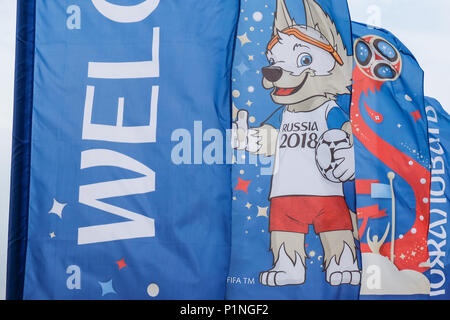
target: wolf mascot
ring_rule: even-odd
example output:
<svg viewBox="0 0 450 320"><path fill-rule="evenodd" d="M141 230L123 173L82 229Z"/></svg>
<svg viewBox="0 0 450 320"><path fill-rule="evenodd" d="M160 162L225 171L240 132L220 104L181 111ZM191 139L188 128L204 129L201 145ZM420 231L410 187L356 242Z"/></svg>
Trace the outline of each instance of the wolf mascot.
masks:
<svg viewBox="0 0 450 320"><path fill-rule="evenodd" d="M345 284L359 285L361 277L357 262L355 239L357 235L356 216L348 208L344 199L343 182L354 180L354 165L353 142L350 122L335 101L337 95L350 93L353 63L332 20L314 0L303 0L306 16L306 25L297 25L290 16L284 0L277 0L272 40L268 43L266 54L270 65L262 69L263 78L262 84L265 89L271 89L271 99L280 107L258 128L248 128L248 111L240 110L233 125L233 148L240 150L246 150L251 153L275 157L270 194L270 215L271 249L274 260L272 269L260 273L259 279L262 284L270 286L299 285L306 281L306 265L305 236L308 232L309 225L313 225L315 232L319 235L324 252L323 264L327 283L334 286Z"/></svg>

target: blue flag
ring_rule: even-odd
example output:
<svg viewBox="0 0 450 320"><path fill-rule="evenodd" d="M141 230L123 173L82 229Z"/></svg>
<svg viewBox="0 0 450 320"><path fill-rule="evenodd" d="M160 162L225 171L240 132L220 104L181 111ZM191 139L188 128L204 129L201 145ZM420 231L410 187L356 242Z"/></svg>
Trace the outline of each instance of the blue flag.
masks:
<svg viewBox="0 0 450 320"><path fill-rule="evenodd" d="M375 183L371 185L371 197L374 198L385 198L389 199L392 197L391 192L390 185Z"/></svg>
<svg viewBox="0 0 450 320"><path fill-rule="evenodd" d="M363 270L361 286L361 299L393 299L407 297L426 300L430 293L430 282L426 274L429 268L429 254L427 248L430 206L430 157L423 90L423 72L411 52L395 37L388 31L353 22L352 27L354 42L355 66L353 77L353 91L351 111L352 127L355 140L356 196Z"/></svg>
<svg viewBox="0 0 450 320"><path fill-rule="evenodd" d="M448 258L448 235L450 232L448 222L448 215L450 207L449 175L450 165L450 116L436 99L426 97L425 101L426 105L426 112L428 123L429 140L431 159L431 180L430 203L430 225L429 230L428 245L430 253L430 268L428 275L431 284L430 299L448 300L450 296L448 288L449 269Z"/></svg>
<svg viewBox="0 0 450 320"><path fill-rule="evenodd" d="M18 37L11 226L9 237L8 299L223 299L229 262L230 240L230 166L223 163L206 164L203 155L203 141L206 148L214 135L206 135L208 129L221 136L230 125L230 73L238 5L237 1L167 1L147 0L135 5L99 0L70 2L37 0L19 2ZM195 152L190 152L191 144L195 146Z"/></svg>
<svg viewBox="0 0 450 320"><path fill-rule="evenodd" d="M352 157L351 138L343 129L349 128L349 114L351 75L353 66L350 19L346 1L310 0L274 0L269 2L241 1L241 13L238 26L233 72L233 108L235 136L233 143L235 154L232 173L233 200L232 209L232 250L227 287L227 299L358 299L360 274L357 244L353 237L352 217L346 202L353 202L344 196L344 181L353 181L353 172L349 165ZM316 160L315 150L321 140L320 155ZM340 150L332 155L331 144Z"/></svg>

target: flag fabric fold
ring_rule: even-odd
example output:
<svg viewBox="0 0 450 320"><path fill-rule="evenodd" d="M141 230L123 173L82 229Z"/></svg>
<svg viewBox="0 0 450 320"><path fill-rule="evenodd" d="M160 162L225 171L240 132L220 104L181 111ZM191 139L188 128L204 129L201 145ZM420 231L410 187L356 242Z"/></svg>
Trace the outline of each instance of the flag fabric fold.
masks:
<svg viewBox="0 0 450 320"><path fill-rule="evenodd" d="M232 52L239 6L238 1L167 1L147 0L135 5L105 1L74 1L19 1L18 21L14 148L11 223L9 238L8 299L224 299L230 251L230 166L223 162L209 165L203 151L218 135L225 136L230 122L229 112Z"/></svg>
<svg viewBox="0 0 450 320"><path fill-rule="evenodd" d="M425 102L428 125L429 143L431 159L431 177L430 200L430 222L428 244L430 256L428 276L431 284L430 299L449 300L448 279L448 263L447 254L448 250L447 237L449 233L448 220L448 216L450 205L449 177L450 159L449 155L450 145L450 116L444 109L440 103L434 98L426 97Z"/></svg>

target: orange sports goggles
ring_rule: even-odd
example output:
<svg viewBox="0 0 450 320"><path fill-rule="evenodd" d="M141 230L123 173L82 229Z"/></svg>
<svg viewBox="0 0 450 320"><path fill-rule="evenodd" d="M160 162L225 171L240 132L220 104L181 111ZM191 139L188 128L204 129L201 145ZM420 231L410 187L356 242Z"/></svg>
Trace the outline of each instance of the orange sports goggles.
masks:
<svg viewBox="0 0 450 320"><path fill-rule="evenodd" d="M339 65L343 65L343 62L341 58L335 49L330 44L326 44L319 41L303 33L297 29L293 28L288 28L280 32L288 35L292 35L299 39L322 49L330 53L338 63ZM267 49L270 51L273 47L279 40L279 36L275 35L267 45Z"/></svg>

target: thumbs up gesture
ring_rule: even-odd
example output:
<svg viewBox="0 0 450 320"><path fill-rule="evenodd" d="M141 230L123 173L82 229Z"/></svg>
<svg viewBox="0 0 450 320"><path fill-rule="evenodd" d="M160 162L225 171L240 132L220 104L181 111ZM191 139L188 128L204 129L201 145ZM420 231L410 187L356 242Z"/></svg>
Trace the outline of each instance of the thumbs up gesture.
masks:
<svg viewBox="0 0 450 320"><path fill-rule="evenodd" d="M239 150L246 150L248 142L248 132L249 128L248 123L248 110L238 110L236 121L232 123L232 148Z"/></svg>

